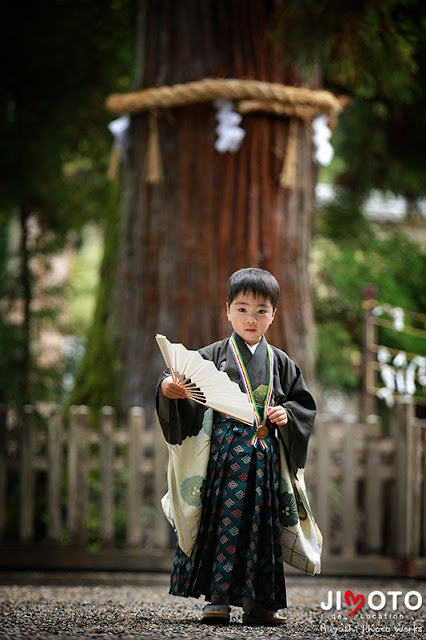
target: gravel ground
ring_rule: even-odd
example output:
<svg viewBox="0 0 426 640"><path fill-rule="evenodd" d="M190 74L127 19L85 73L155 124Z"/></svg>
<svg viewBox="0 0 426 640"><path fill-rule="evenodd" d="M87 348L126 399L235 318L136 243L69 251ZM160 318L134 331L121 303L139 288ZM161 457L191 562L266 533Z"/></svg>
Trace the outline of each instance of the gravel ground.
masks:
<svg viewBox="0 0 426 640"><path fill-rule="evenodd" d="M176 598L168 594L168 577L163 575L129 574L59 574L55 575L27 574L0 574L0 640L18 639L47 640L62 638L85 639L122 639L194 638L201 640L252 638L261 639L266 638L324 640L330 638L342 638L346 640L382 638L426 639L426 585L424 581L371 578L329 578L325 576L302 577L288 576L287 581L288 598L287 625L283 628L241 626L241 608L232 607L230 626L207 626L200 623L203 600ZM348 613L355 605L336 610L335 605L327 612L319 604L327 601L330 589L334 593L352 591L353 595L364 594L366 601L363 607L350 617ZM382 591L386 599L386 606L377 612L368 607L367 598L372 591ZM412 590L421 594L423 604L418 610L408 610L404 604L404 595ZM389 591L401 591L396 610L392 610L392 597ZM416 605L416 595L411 595L408 602L412 606ZM375 603L379 603L380 595L375 595Z"/></svg>

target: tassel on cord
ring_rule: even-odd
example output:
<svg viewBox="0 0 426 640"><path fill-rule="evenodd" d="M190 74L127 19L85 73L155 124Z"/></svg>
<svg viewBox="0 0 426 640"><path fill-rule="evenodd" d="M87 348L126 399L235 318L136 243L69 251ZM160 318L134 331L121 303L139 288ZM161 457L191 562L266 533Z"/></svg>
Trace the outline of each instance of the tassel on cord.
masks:
<svg viewBox="0 0 426 640"><path fill-rule="evenodd" d="M293 189L296 185L297 154L298 124L297 118L291 118L290 122L286 153L280 178L280 183L283 188Z"/></svg>
<svg viewBox="0 0 426 640"><path fill-rule="evenodd" d="M116 179L121 159L126 157L128 138L128 131L130 124L130 117L128 113L109 123L108 128L112 133L114 138L113 147L111 153L107 174L108 179L112 181Z"/></svg>
<svg viewBox="0 0 426 640"><path fill-rule="evenodd" d="M146 183L156 184L162 182L164 178L161 156L159 141L159 136L157 114L151 111L149 114L149 133L147 157L146 168Z"/></svg>
<svg viewBox="0 0 426 640"><path fill-rule="evenodd" d="M114 181L117 176L118 168L120 160L120 150L115 146L111 149L111 153L107 173L107 177L109 181Z"/></svg>

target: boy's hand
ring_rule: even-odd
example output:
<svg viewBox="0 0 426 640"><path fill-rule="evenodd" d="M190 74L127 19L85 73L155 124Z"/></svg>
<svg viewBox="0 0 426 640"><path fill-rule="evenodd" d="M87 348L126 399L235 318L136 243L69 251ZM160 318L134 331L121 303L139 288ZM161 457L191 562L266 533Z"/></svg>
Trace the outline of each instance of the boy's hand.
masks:
<svg viewBox="0 0 426 640"><path fill-rule="evenodd" d="M288 423L288 418L286 410L281 406L274 407L269 407L267 412L270 422L279 426L282 426Z"/></svg>
<svg viewBox="0 0 426 640"><path fill-rule="evenodd" d="M169 376L163 380L160 386L161 391L166 398L173 399L183 399L187 397L187 393L185 389L178 384L174 382L172 376Z"/></svg>

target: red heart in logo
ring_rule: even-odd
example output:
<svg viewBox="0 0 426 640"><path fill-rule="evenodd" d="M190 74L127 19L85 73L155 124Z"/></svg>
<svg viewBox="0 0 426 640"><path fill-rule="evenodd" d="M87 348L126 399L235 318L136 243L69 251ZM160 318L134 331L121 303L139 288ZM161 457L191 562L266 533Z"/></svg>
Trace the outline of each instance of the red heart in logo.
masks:
<svg viewBox="0 0 426 640"><path fill-rule="evenodd" d="M351 606L352 603L357 606L352 611L348 613L348 617L352 615L362 607L365 601L365 597L361 594L360 594L355 597L352 591L347 590L344 595L345 600L347 605Z"/></svg>

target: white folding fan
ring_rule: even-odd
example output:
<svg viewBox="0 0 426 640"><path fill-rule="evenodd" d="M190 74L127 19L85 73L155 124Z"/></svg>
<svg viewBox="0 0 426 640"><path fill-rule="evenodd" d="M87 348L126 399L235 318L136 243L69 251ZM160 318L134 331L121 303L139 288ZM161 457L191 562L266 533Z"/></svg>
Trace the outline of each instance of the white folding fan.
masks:
<svg viewBox="0 0 426 640"><path fill-rule="evenodd" d="M157 334L156 339L166 364L174 381L185 389L189 398L199 403L251 425L253 424L255 415L253 407L247 395L241 391L238 385L230 380L227 374L218 370L213 362L205 359L196 351L187 350L181 343L171 343L165 336Z"/></svg>

